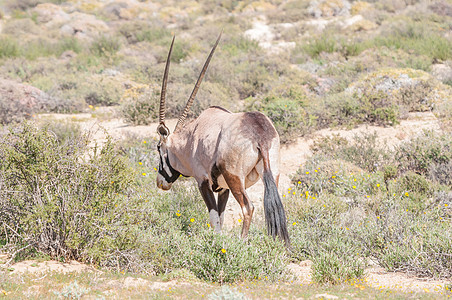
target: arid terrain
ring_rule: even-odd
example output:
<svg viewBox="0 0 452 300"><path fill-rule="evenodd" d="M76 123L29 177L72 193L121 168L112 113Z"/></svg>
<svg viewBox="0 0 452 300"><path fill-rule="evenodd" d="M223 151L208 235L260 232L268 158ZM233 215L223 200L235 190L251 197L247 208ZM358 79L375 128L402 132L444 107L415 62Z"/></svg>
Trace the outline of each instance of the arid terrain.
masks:
<svg viewBox="0 0 452 300"><path fill-rule="evenodd" d="M430 1L272 0L266 1L0 0L0 225L0 298L22 298L121 299L125 298L238 299L443 299L452 297L452 86L452 2L448 0ZM235 112L260 110L271 119L281 138L279 192L286 211L291 248L266 235L263 202L264 187L260 181L246 191L256 207L248 239L239 239L243 216L233 196L228 201L223 232L216 235L210 227L208 213L193 179L181 177L170 191L160 191L155 184L158 162L156 147L161 78L171 37L177 36L169 74L166 125L173 130L210 48L220 32L224 32L188 118L193 119L204 109L215 104Z"/></svg>

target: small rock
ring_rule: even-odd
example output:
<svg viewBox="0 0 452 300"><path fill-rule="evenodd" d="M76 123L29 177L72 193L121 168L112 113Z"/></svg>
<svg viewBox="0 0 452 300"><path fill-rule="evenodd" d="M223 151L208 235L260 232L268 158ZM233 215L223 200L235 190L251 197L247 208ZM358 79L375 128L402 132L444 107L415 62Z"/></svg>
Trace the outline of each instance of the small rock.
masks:
<svg viewBox="0 0 452 300"><path fill-rule="evenodd" d="M71 50L67 50L65 51L61 54L60 59L71 59L76 57L77 55L78 54Z"/></svg>

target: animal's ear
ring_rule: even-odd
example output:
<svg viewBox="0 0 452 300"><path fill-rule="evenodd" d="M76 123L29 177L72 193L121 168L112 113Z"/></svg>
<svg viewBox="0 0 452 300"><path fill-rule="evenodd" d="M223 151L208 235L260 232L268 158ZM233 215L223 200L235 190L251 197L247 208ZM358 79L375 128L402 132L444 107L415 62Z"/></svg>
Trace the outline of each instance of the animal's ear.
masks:
<svg viewBox="0 0 452 300"><path fill-rule="evenodd" d="M161 138L165 139L169 136L170 132L168 128L163 124L159 124L157 128L157 131Z"/></svg>

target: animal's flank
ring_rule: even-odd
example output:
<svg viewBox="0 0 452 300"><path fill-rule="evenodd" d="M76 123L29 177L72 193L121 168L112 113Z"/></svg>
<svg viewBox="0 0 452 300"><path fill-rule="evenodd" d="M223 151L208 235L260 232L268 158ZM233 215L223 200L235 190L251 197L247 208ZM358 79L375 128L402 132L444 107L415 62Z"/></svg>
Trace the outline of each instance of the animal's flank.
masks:
<svg viewBox="0 0 452 300"><path fill-rule="evenodd" d="M271 122L265 115L259 112L245 112L241 121L241 127L244 133L245 134L254 140L262 147L271 147L267 144L272 140L278 136L278 134Z"/></svg>

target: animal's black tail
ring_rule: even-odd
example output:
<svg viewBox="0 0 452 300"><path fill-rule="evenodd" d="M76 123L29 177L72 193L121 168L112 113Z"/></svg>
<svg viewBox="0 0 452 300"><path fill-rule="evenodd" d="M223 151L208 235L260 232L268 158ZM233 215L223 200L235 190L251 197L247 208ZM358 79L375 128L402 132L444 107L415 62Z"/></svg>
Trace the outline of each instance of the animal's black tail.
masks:
<svg viewBox="0 0 452 300"><path fill-rule="evenodd" d="M277 236L285 242L286 246L290 246L290 241L287 229L285 212L277 188L274 178L270 169L265 167L266 164L264 160L264 166L263 179L265 188L264 197L264 208L265 216L267 227L268 234L274 238Z"/></svg>

